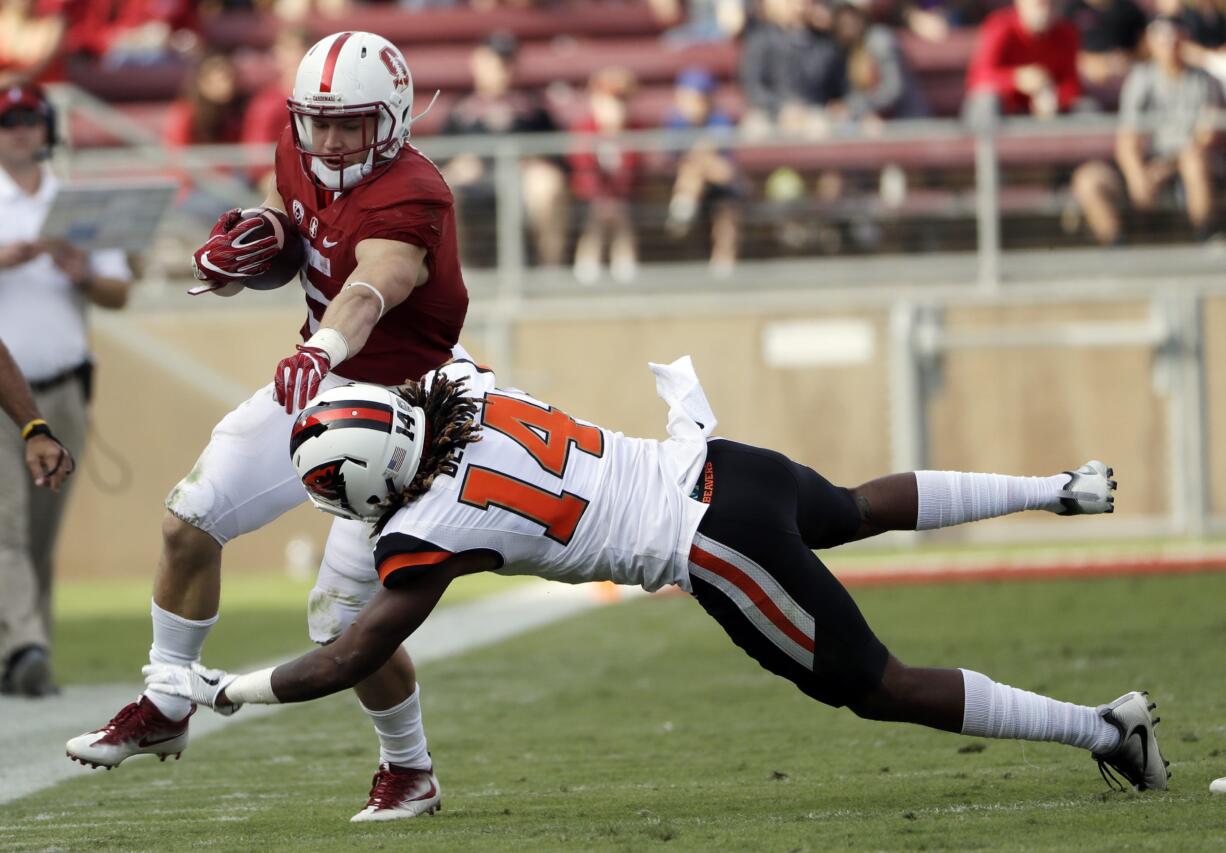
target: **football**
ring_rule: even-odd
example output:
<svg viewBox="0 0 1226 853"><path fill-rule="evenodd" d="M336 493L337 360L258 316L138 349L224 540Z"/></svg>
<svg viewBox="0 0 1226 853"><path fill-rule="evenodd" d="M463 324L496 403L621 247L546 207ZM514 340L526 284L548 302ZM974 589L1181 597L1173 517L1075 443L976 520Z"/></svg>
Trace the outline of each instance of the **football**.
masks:
<svg viewBox="0 0 1226 853"><path fill-rule="evenodd" d="M240 215L245 219L258 216L264 220L264 224L252 230L246 238L249 243L272 235L278 239L279 251L268 270L264 273L244 280L245 288L256 290L272 290L283 286L297 276L305 258L303 242L297 228L286 214L276 209L263 207L243 210Z"/></svg>

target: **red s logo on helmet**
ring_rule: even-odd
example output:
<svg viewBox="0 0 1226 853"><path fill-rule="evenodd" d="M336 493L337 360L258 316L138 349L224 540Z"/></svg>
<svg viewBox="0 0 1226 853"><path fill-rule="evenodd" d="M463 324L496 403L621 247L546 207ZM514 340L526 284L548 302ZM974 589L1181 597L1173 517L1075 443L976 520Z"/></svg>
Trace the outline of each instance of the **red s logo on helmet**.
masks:
<svg viewBox="0 0 1226 853"><path fill-rule="evenodd" d="M399 54L390 48L384 46L379 55L392 78L394 87L398 90L404 90L409 84L409 75L407 67Z"/></svg>

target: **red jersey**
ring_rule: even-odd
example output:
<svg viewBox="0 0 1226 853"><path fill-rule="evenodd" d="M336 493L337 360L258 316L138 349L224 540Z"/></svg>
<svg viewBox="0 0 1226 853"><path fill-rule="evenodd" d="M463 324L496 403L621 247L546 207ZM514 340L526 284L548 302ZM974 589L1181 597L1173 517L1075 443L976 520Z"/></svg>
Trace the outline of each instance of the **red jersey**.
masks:
<svg viewBox="0 0 1226 853"><path fill-rule="evenodd" d="M1049 72L1056 90L1060 109L1067 110L1080 95L1080 84L1076 62L1079 45L1079 33L1073 24L1066 20L1055 20L1049 29L1042 33L1032 33L1024 27L1015 8L1009 7L994 12L987 17L980 28L979 39L967 71L967 91L992 90L1000 96L1004 113L1029 112L1030 97L1016 89L1014 73L1018 67L1034 64L1042 66Z"/></svg>
<svg viewBox="0 0 1226 853"><path fill-rule="evenodd" d="M593 116L589 114L573 123L574 147L568 158L571 169L571 188L576 196L585 200L616 198L628 198L637 180L642 157L637 151L626 149L620 144L603 137ZM627 130L638 129L634 123L627 123Z"/></svg>
<svg viewBox="0 0 1226 853"><path fill-rule="evenodd" d="M429 279L379 320L362 349L338 366L337 373L349 379L392 386L417 377L449 360L466 317L468 298L459 263L452 193L433 162L407 143L392 163L379 168L373 176L340 194L320 189L305 171L288 126L278 142L275 163L277 191L305 241L307 260L302 281L309 312L301 331L304 340L316 331L326 308L356 268L356 246L365 239L388 239L424 247Z"/></svg>

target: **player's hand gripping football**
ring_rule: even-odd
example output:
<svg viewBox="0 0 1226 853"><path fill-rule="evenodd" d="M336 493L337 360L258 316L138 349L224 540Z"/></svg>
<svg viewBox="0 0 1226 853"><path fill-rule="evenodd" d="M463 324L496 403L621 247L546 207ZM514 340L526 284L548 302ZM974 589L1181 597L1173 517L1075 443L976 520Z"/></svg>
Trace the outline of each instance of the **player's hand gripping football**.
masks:
<svg viewBox="0 0 1226 853"><path fill-rule="evenodd" d="M285 406L286 412L291 414L297 409L305 408L308 401L318 393L321 381L331 370L331 361L329 356L323 349L312 346L298 345L296 354L281 360L277 366L274 381L274 394L277 402Z"/></svg>
<svg viewBox="0 0 1226 853"><path fill-rule="evenodd" d="M254 232L264 227L264 220L258 216L244 216L245 211L235 208L222 214L214 225L209 238L193 255L192 266L194 277L206 284L189 290L192 295L213 291L267 272L280 249L276 236L253 239Z"/></svg>
<svg viewBox="0 0 1226 853"><path fill-rule="evenodd" d="M145 665L142 669L147 687L158 692L179 696L190 700L195 703L213 708L218 713L229 717L242 706L226 702L219 705L217 701L220 695L238 676L218 669L207 668L197 662L193 662L190 667L161 663Z"/></svg>

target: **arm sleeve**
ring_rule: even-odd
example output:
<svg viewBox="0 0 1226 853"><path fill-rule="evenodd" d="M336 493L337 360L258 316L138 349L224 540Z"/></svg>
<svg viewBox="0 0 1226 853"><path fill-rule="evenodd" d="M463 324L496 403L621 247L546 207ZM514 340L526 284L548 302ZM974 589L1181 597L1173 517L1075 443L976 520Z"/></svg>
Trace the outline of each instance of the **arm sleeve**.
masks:
<svg viewBox="0 0 1226 853"><path fill-rule="evenodd" d="M403 533L392 533L380 537L375 549L375 561L380 582L391 589L408 579L453 556L453 552L422 539Z"/></svg>
<svg viewBox="0 0 1226 853"><path fill-rule="evenodd" d="M1080 79L1077 66L1077 56L1079 48L1080 38L1078 30L1070 23L1064 21L1061 25L1061 37L1058 43L1060 47L1052 70L1057 90L1059 104L1061 109L1068 109L1081 95Z"/></svg>
<svg viewBox="0 0 1226 853"><path fill-rule="evenodd" d="M770 46L767 38L760 32L752 32L746 37L740 67L740 80L746 99L751 106L774 114L779 107L779 95L768 82L767 55Z"/></svg>
<svg viewBox="0 0 1226 853"><path fill-rule="evenodd" d="M866 46L877 66L878 74L878 85L870 92L866 93L865 102L870 110L879 114L891 112L899 103L902 98L905 79L902 54L895 39L889 31L883 27L875 26L869 31Z"/></svg>
<svg viewBox="0 0 1226 853"><path fill-rule="evenodd" d="M996 92L1004 98L1012 96L1016 93L1014 81L1014 68L1003 64L1003 54L1009 37L1007 20L998 13L989 18L981 27L979 39L968 67L967 84L968 93L980 90L988 90Z"/></svg>
<svg viewBox="0 0 1226 853"><path fill-rule="evenodd" d="M1138 66L1129 72L1122 87L1119 104L1119 125L1120 129L1132 131L1139 131L1139 124L1145 96L1144 87L1144 82L1141 75L1142 69Z"/></svg>
<svg viewBox="0 0 1226 853"><path fill-rule="evenodd" d="M399 205L365 212L364 220L355 237L355 243L368 239L384 239L407 243L432 251L438 247L444 235L446 209L450 206L450 202L434 199L425 202Z"/></svg>

